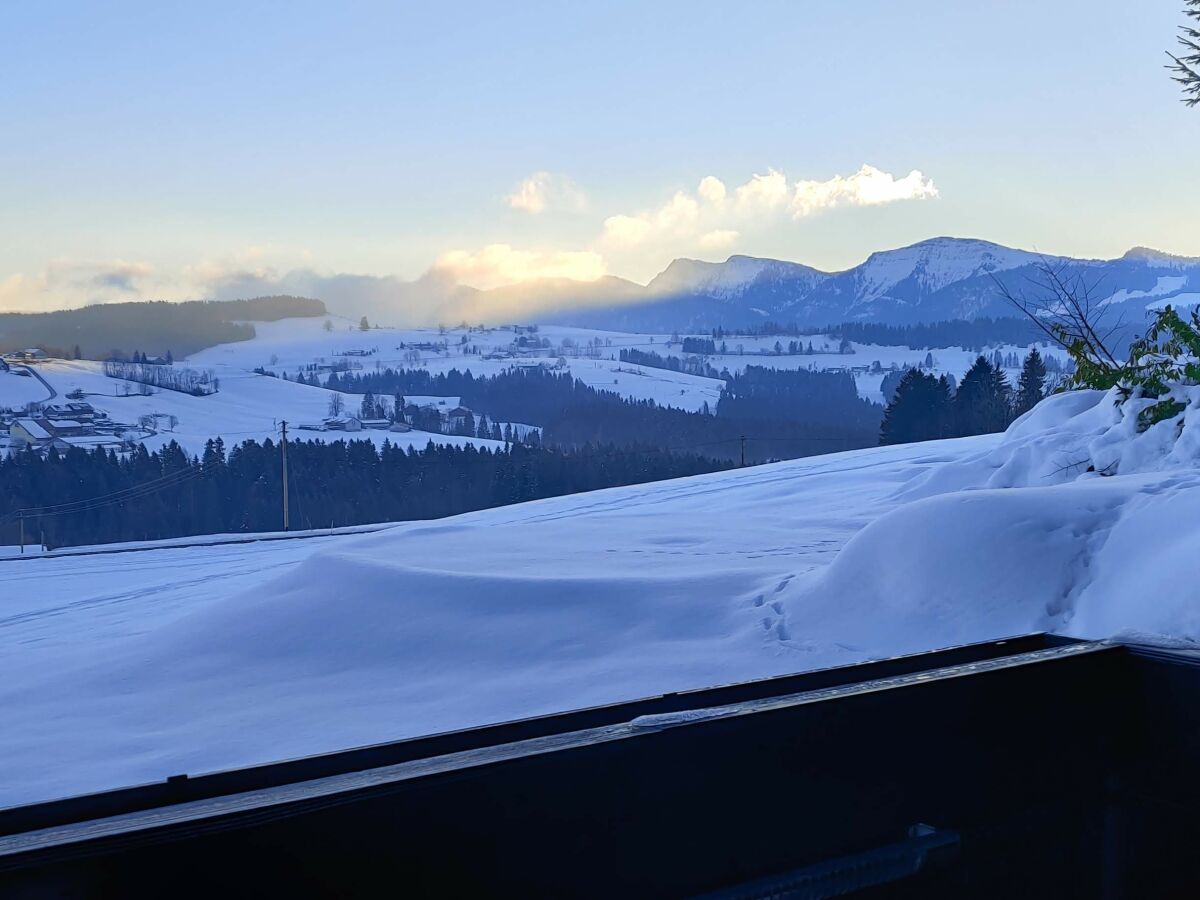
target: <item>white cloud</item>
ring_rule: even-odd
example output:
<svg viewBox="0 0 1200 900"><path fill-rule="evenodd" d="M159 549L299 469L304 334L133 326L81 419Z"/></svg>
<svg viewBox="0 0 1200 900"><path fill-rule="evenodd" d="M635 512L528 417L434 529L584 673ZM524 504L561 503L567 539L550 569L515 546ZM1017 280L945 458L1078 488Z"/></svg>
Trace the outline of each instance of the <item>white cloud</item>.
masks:
<svg viewBox="0 0 1200 900"><path fill-rule="evenodd" d="M677 191L664 204L637 212L612 215L605 220L598 246L627 257L635 250L664 257L681 253L722 250L738 240L746 231L768 227L789 213L797 219L841 206L871 206L900 201L927 199L939 195L931 179L916 170L901 178L865 164L856 173L823 181L807 180L792 182L779 170L769 168L765 174L753 174L746 182L731 188L712 174L701 179L694 192Z"/></svg>
<svg viewBox="0 0 1200 900"><path fill-rule="evenodd" d="M536 215L549 211L568 211L579 212L586 209L587 201L585 193L567 176L546 171L537 171L526 178L504 199L510 207Z"/></svg>
<svg viewBox="0 0 1200 900"><path fill-rule="evenodd" d="M649 234L653 227L648 215L643 214L638 216L620 215L611 216L604 221L604 240L620 244L636 244L642 242Z"/></svg>
<svg viewBox="0 0 1200 900"><path fill-rule="evenodd" d="M752 214L765 210L775 209L786 202L789 191L786 176L781 172L769 168L767 175L754 174L750 180L736 189L737 205L742 214Z"/></svg>
<svg viewBox="0 0 1200 900"><path fill-rule="evenodd" d="M596 280L606 273L604 259L592 250L574 251L540 251L518 250L507 244L490 244L477 251L454 250L444 254L435 262L434 270L449 275L460 283L484 289L541 278L567 278L582 281Z"/></svg>
<svg viewBox="0 0 1200 900"><path fill-rule="evenodd" d="M706 250L718 250L726 248L735 242L740 235L739 231L728 229L716 229L700 235L698 242L699 246Z"/></svg>
<svg viewBox="0 0 1200 900"><path fill-rule="evenodd" d="M723 206L727 195L726 185L719 179L710 175L701 179L697 191L701 199L710 205L717 207Z"/></svg>
<svg viewBox="0 0 1200 900"><path fill-rule="evenodd" d="M938 190L931 180L916 169L900 179L865 163L855 174L847 177L837 176L827 181L799 181L795 185L791 204L794 218L800 218L842 205L861 206L879 205L905 200L918 200L938 197Z"/></svg>
<svg viewBox="0 0 1200 900"><path fill-rule="evenodd" d="M644 211L633 215L616 215L605 220L603 237L606 241L617 244L638 244L651 237L660 238L664 236L683 236L694 234L696 224L700 217L700 205L694 197L683 191L677 191L670 200L655 210Z"/></svg>

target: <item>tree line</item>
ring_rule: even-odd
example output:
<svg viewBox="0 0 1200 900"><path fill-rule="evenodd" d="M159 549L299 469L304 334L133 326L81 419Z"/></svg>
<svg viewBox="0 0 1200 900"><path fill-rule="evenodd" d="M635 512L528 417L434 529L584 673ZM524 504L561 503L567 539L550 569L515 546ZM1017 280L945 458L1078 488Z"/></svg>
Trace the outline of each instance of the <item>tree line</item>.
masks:
<svg viewBox="0 0 1200 900"><path fill-rule="evenodd" d="M154 355L163 356L170 350L182 357L217 344L247 340L256 336L252 321L272 321L284 318L326 315L326 308L320 300L281 295L240 300L169 302L161 301L97 304L83 308L45 313L0 313L0 353L37 347L56 357L97 359L127 358L131 351L148 349Z"/></svg>
<svg viewBox="0 0 1200 900"><path fill-rule="evenodd" d="M208 441L202 457L190 457L173 441L154 453L140 445L128 455L76 448L41 455L27 450L0 458L0 534L4 543L16 544L21 529L14 512L31 509L24 522L26 541L56 547L119 541L151 540L201 534L266 532L281 529L282 479L280 446L272 441L246 441L227 450L220 438ZM292 529L312 529L377 522L429 519L530 500L728 469L729 463L696 454L645 453L606 445L554 450L513 444L506 449L428 445L425 449L405 449L386 441L378 448L367 440L288 442L289 496ZM87 500L63 515L38 514L38 509ZM122 502L98 504L93 499L121 491L128 492Z"/></svg>
<svg viewBox="0 0 1200 900"><path fill-rule="evenodd" d="M776 369L750 366L737 376L729 375L714 410L706 403L696 413L591 387L568 374L536 368L511 370L492 377L474 377L469 370L434 373L424 369L386 369L369 372L331 373L324 386L340 392L393 397L392 409L402 407L406 395L453 396L477 413L484 412L492 422L519 422L540 427L543 444L571 449L601 443L652 450L695 449L725 460L742 459L741 436L748 436L745 459L752 463L872 446L877 440L881 408L860 398L849 373Z"/></svg>
<svg viewBox="0 0 1200 900"><path fill-rule="evenodd" d="M1003 431L1017 417L1030 410L1046 395L1047 368L1041 355L1035 346L1025 358L1016 388L1009 384L1005 371L985 356L980 355L955 388L947 376L936 377L919 369L910 369L902 376L893 396L884 413L880 436L880 444L898 444Z"/></svg>

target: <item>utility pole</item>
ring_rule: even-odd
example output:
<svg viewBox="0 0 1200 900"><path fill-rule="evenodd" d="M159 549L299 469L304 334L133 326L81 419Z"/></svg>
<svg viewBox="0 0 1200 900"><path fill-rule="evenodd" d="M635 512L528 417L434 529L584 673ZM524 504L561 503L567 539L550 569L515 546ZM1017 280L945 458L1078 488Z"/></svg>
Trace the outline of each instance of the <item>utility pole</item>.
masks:
<svg viewBox="0 0 1200 900"><path fill-rule="evenodd" d="M23 556L24 553L25 537L24 518L23 514L18 516L20 527L20 551Z"/></svg>
<svg viewBox="0 0 1200 900"><path fill-rule="evenodd" d="M746 436L742 435L740 438L740 464L742 468L746 466L745 450L746 448Z"/></svg>
<svg viewBox="0 0 1200 900"><path fill-rule="evenodd" d="M283 529L286 533L289 529L288 483L287 438L287 423L284 419L281 423L282 483L282 501Z"/></svg>

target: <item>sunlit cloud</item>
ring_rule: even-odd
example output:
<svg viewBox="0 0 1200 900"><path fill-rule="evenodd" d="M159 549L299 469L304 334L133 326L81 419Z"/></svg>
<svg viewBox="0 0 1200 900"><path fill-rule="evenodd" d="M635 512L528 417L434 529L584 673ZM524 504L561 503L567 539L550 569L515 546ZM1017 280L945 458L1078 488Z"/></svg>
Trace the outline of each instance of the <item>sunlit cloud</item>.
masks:
<svg viewBox="0 0 1200 900"><path fill-rule="evenodd" d="M603 240L618 244L637 244L652 236L659 237L666 235L684 236L694 234L700 215L700 203L687 192L677 191L672 198L656 210L645 211L632 215L618 215L607 218L604 223Z"/></svg>
<svg viewBox="0 0 1200 900"><path fill-rule="evenodd" d="M714 207L722 207L727 195L727 189L725 185L720 179L710 175L701 179L697 191L700 198L706 203Z"/></svg>
<svg viewBox="0 0 1200 900"><path fill-rule="evenodd" d="M755 174L744 184L738 187L735 192L738 212L743 215L753 215L778 208L787 201L789 190L787 177L782 173L771 168L766 175Z"/></svg>
<svg viewBox="0 0 1200 900"><path fill-rule="evenodd" d="M516 249L508 244L499 243L488 245L477 251L454 250L444 254L434 263L434 270L451 276L459 283L482 289L486 289L535 279L564 278L582 281L593 281L606 274L605 262L600 254L591 250L565 251L536 251Z"/></svg>
<svg viewBox="0 0 1200 900"><path fill-rule="evenodd" d="M836 176L826 181L800 181L795 184L791 204L794 218L801 218L842 205L859 206L871 206L903 201L937 198L938 191L932 180L915 169L901 179L869 165L863 165L856 173L847 177Z"/></svg>
<svg viewBox="0 0 1200 900"><path fill-rule="evenodd" d="M862 207L938 197L938 191L932 180L916 170L900 178L866 164L849 176L836 175L828 180L790 180L784 172L771 168L731 187L714 175L703 176L693 191L677 190L664 203L634 212L611 215L604 220L597 246L603 249L610 262L644 267L646 256L658 261L698 251L708 253L727 250L747 236L778 226L789 217L799 219L844 206Z"/></svg>
<svg viewBox="0 0 1200 900"><path fill-rule="evenodd" d="M585 193L567 176L546 171L539 171L532 174L519 183L505 199L506 203L514 209L521 210L535 215L550 211L559 211L582 212L587 208L587 198Z"/></svg>

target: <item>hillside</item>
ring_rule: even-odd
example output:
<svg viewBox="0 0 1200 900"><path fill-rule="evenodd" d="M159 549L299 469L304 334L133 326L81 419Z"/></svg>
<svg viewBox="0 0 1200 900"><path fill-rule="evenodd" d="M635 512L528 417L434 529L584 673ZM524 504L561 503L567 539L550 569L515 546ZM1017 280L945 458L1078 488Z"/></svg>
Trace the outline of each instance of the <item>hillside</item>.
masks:
<svg viewBox="0 0 1200 900"><path fill-rule="evenodd" d="M274 321L282 318L325 315L326 309L322 301L290 296L267 296L246 300L170 302L138 302L97 304L81 308L44 313L0 313L0 353L36 348L47 350L54 356L70 356L77 346L84 358L102 359L112 355L129 355L136 351L162 357L169 352L178 358L215 344L253 338L255 331L251 321Z"/></svg>
<svg viewBox="0 0 1200 900"><path fill-rule="evenodd" d="M0 702L11 712L0 761L7 773L0 802L16 802L640 696L1044 629L1093 638L1136 633L1174 642L1200 641L1200 624L1185 586L1196 581L1195 541L1200 502L1193 423L1164 422L1139 435L1106 393L1080 392L1052 397L1002 435L866 450L542 501L350 537L0 562L11 603L0 628L9 653L0 657Z"/></svg>

